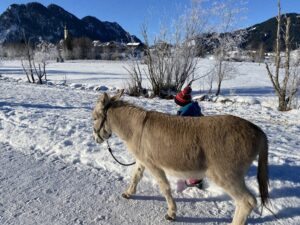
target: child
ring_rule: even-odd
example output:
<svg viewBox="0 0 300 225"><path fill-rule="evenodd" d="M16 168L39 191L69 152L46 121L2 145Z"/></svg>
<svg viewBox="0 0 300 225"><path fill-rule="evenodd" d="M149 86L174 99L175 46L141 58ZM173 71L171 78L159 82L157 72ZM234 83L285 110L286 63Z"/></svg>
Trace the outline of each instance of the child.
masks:
<svg viewBox="0 0 300 225"><path fill-rule="evenodd" d="M175 96L175 103L181 107L178 111L176 115L183 116L190 116L192 117L203 116L202 112L201 114L201 109L197 101L192 101L191 92L192 90L189 83L184 89ZM185 181L185 185L189 187L196 187L200 189L204 188L203 187L203 180L195 179L189 179ZM178 185L177 190L180 191L179 189L183 189L178 186L180 185L178 182L177 187Z"/></svg>

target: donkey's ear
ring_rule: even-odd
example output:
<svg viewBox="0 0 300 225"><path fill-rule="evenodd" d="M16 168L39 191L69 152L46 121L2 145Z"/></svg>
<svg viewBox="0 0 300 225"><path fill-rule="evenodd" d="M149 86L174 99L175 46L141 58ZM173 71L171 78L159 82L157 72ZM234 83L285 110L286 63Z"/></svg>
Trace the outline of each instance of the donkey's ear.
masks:
<svg viewBox="0 0 300 225"><path fill-rule="evenodd" d="M110 100L110 96L105 92L103 94L103 104L105 107L108 103L109 105Z"/></svg>
<svg viewBox="0 0 300 225"><path fill-rule="evenodd" d="M121 89L116 95L111 98L112 101L116 101L120 99L124 93L124 89Z"/></svg>
<svg viewBox="0 0 300 225"><path fill-rule="evenodd" d="M109 95L105 92L103 94L99 95L97 102L100 103L101 103L102 106L105 106L109 103L110 99Z"/></svg>

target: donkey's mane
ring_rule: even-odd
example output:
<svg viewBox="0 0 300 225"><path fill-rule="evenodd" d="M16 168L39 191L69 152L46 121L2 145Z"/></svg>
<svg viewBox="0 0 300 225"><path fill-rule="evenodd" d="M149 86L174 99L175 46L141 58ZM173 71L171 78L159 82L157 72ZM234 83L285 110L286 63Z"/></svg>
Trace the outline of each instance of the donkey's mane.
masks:
<svg viewBox="0 0 300 225"><path fill-rule="evenodd" d="M144 109L140 107L126 101L120 100L116 100L118 101L114 101L112 102L110 107L113 108L123 107L125 106L139 109L144 110Z"/></svg>
<svg viewBox="0 0 300 225"><path fill-rule="evenodd" d="M151 110L148 110L136 105L123 100L119 100L117 101L113 101L111 104L110 108L116 108L123 107L127 107L127 108L136 112L153 112L163 115L170 115L168 114L159 112Z"/></svg>

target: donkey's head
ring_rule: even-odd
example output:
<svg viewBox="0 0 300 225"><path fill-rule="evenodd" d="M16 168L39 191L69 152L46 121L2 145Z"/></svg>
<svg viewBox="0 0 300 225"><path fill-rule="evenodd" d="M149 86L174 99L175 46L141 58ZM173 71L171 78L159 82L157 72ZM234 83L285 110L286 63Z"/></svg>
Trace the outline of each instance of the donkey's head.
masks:
<svg viewBox="0 0 300 225"><path fill-rule="evenodd" d="M112 103L120 99L124 92L122 89L119 93L112 97L111 97L106 93L100 95L98 99L95 107L93 111L92 116L94 121L93 130L93 136L96 142L100 144L101 143L110 138L112 131L107 119L107 112Z"/></svg>

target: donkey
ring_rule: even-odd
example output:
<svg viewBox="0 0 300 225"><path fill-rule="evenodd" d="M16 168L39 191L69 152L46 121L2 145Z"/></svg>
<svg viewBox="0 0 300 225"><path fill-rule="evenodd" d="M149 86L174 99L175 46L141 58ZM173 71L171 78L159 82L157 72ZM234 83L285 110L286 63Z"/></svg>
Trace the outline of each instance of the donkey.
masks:
<svg viewBox="0 0 300 225"><path fill-rule="evenodd" d="M93 135L96 142L101 143L110 138L111 134L114 133L125 142L128 149L134 156L136 160L136 165L134 169L132 179L129 186L122 196L127 199L136 193L137 186L143 175L145 168L149 170L156 180L168 206L168 210L165 219L170 220L175 220L176 214L176 204L171 194L171 189L166 174L170 174L184 179L192 177L201 179L205 176L221 187L234 199L236 207L231 225L242 225L246 223L247 218L257 203L256 199L246 186L244 178L253 160L258 156L258 168L257 177L262 205L266 206L269 198L268 189L268 141L266 135L259 127L244 119L230 115L195 117L181 117L153 111L148 111L121 100L123 91L112 97L105 93L100 96L93 111L94 126Z"/></svg>

